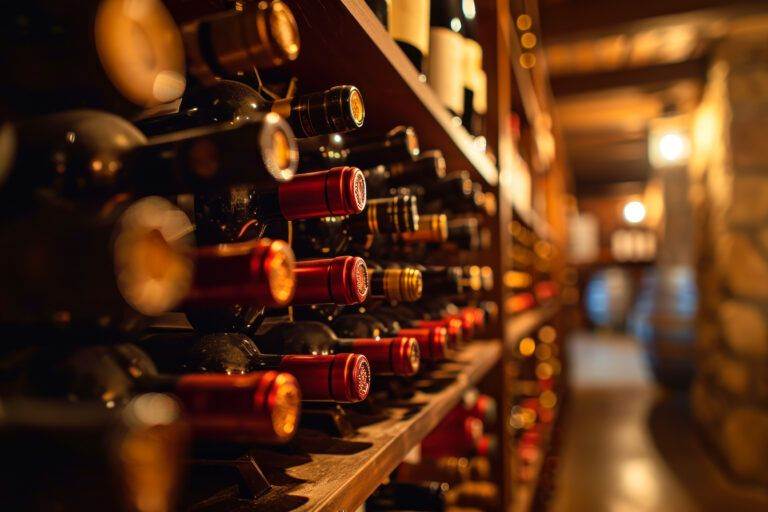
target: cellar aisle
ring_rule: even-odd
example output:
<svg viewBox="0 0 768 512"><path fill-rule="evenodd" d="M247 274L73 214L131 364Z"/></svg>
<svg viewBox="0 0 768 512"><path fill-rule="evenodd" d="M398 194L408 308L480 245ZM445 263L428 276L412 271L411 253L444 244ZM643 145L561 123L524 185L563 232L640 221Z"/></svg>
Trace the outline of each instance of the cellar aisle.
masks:
<svg viewBox="0 0 768 512"><path fill-rule="evenodd" d="M638 342L633 338L621 335L579 332L568 342L570 362L570 399L563 420L563 435L556 490L550 510L557 512L588 512L715 511L768 510L768 497L736 488L727 482L721 472L705 455L700 439L694 430L683 400L656 388Z"/></svg>

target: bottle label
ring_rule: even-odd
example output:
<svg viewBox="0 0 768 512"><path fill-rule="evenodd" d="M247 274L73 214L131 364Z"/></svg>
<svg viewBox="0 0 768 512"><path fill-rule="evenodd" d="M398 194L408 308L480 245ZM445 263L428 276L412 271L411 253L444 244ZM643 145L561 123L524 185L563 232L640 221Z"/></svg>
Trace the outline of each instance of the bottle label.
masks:
<svg viewBox="0 0 768 512"><path fill-rule="evenodd" d="M462 73L457 71L463 64L464 43L463 38L460 34L448 28L442 27L432 27L430 31L430 49L428 71L428 82L444 105L458 115L463 114L464 90L464 78Z"/></svg>
<svg viewBox="0 0 768 512"><path fill-rule="evenodd" d="M430 0L391 0L389 12L389 32L393 39L407 43L415 47L426 56L429 52L430 39L429 35L430 27L429 15L430 11Z"/></svg>
<svg viewBox="0 0 768 512"><path fill-rule="evenodd" d="M477 71L482 70L482 48L478 42L472 39L466 38L464 40L464 58L463 62L464 68L464 87L473 91L475 91L474 84L475 80L474 77Z"/></svg>

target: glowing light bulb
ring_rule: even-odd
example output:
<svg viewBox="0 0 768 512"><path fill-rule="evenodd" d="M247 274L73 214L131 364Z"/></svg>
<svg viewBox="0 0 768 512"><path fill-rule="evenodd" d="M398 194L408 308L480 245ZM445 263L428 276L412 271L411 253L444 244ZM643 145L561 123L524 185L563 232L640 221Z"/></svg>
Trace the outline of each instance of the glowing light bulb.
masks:
<svg viewBox="0 0 768 512"><path fill-rule="evenodd" d="M623 217L628 223L635 224L642 222L645 218L646 214L646 209L642 202L638 201L631 201L626 203L623 209Z"/></svg>
<svg viewBox="0 0 768 512"><path fill-rule="evenodd" d="M686 151L686 140L680 133L669 133L662 136L659 140L659 152L663 159L669 162L675 162L679 161L683 158Z"/></svg>

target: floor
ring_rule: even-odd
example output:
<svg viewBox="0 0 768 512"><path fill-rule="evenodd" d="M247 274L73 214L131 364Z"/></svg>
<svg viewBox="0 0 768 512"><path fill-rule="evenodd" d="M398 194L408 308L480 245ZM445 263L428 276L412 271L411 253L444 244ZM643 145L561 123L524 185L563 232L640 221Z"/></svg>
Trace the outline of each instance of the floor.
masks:
<svg viewBox="0 0 768 512"><path fill-rule="evenodd" d="M735 487L729 483L716 465L709 460L689 418L684 396L671 395L656 387L638 343L631 337L613 334L585 333L576 333L569 343L571 391L563 420L563 440L555 493L549 509L554 512L629 512L747 511L768 510L768 495Z"/></svg>

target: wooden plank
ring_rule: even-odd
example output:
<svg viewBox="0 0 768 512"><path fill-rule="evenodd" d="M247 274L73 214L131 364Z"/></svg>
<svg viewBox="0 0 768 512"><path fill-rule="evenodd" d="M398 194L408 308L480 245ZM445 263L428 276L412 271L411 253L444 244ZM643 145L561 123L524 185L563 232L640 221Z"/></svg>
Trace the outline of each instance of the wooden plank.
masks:
<svg viewBox="0 0 768 512"><path fill-rule="evenodd" d="M540 7L540 20L543 37L550 40L581 32L591 32L635 24L648 23L657 18L695 13L700 15L708 10L714 15L723 16L731 10L760 7L761 0L676 0L671 2L667 0L645 0L641 2L623 2L619 4L614 0L572 0L563 2L541 2Z"/></svg>
<svg viewBox="0 0 768 512"><path fill-rule="evenodd" d="M425 436L436 427L449 411L458 404L464 391L478 383L497 363L501 356L501 342L497 340L474 341L461 351L454 362L445 364L440 373L456 375L454 379L442 389L433 393L418 392L412 400L384 408L382 421L360 428L358 435L346 439L333 438L322 433L308 430L300 431L295 442L291 446L278 450L258 450L253 453L268 477L275 485L274 489L260 499L239 508L237 510L304 511L354 511Z"/></svg>
<svg viewBox="0 0 768 512"><path fill-rule="evenodd" d="M703 80L706 76L708 58L697 58L690 60L668 64L660 64L637 68L624 68L617 70L604 72L554 76L551 80L552 89L556 97L588 93L608 89L614 89L623 87L651 85L662 83L668 83L688 79L698 79Z"/></svg>
<svg viewBox="0 0 768 512"><path fill-rule="evenodd" d="M417 131L423 149L438 148L442 150L451 169L470 169L491 185L497 185L498 179L496 167L485 154L475 148L472 137L463 127L454 125L451 117L429 86L421 81L416 70L363 0L286 0L295 14L302 40L300 57L287 68L292 75L301 77L300 87L304 91L317 90L343 83L358 85L364 96L366 111L365 131L385 131L399 124L411 124Z"/></svg>

